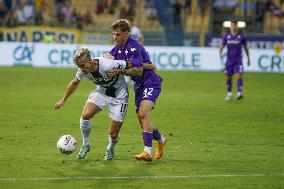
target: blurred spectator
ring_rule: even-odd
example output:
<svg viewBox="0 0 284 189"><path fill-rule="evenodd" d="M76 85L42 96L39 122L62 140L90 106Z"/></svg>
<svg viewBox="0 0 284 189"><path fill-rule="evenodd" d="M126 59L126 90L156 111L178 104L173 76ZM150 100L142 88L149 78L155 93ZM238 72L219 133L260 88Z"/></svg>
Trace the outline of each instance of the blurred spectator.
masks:
<svg viewBox="0 0 284 189"><path fill-rule="evenodd" d="M57 19L56 10L49 10L47 21L47 24L50 26L56 26L57 24Z"/></svg>
<svg viewBox="0 0 284 189"><path fill-rule="evenodd" d="M34 14L34 7L32 3L33 2L31 2L27 0L23 2L23 5L22 12L25 19L26 24L33 24Z"/></svg>
<svg viewBox="0 0 284 189"><path fill-rule="evenodd" d="M128 14L128 5L124 3L120 5L119 12L119 17L122 18L127 18L128 16L127 12Z"/></svg>
<svg viewBox="0 0 284 189"><path fill-rule="evenodd" d="M129 28L130 26L130 32L129 34L131 38L138 40L143 44L144 42L144 38L143 34L142 34L140 29L136 26L135 27L134 21L132 17L128 18Z"/></svg>
<svg viewBox="0 0 284 189"><path fill-rule="evenodd" d="M263 27L265 15L265 3L263 1L259 1L259 0L256 3L255 8L256 10L255 14L256 28L256 32L261 32L263 31Z"/></svg>
<svg viewBox="0 0 284 189"><path fill-rule="evenodd" d="M181 17L183 5L182 6L181 0L175 0L175 1L172 5L174 12L174 26L177 28L181 28Z"/></svg>
<svg viewBox="0 0 284 189"><path fill-rule="evenodd" d="M70 0L65 0L67 1L64 1L61 11L64 18L64 23L68 25L68 26L72 25L73 13L73 8L72 8Z"/></svg>
<svg viewBox="0 0 284 189"><path fill-rule="evenodd" d="M64 15L61 11L57 13L56 18L57 18L56 21L56 25L59 26L65 26L65 19Z"/></svg>
<svg viewBox="0 0 284 189"><path fill-rule="evenodd" d="M3 26L4 24L4 20L8 12L7 8L4 2L1 0L0 3L0 26Z"/></svg>
<svg viewBox="0 0 284 189"><path fill-rule="evenodd" d="M102 14L104 12L105 4L104 0L95 0L97 1L96 6L96 14Z"/></svg>
<svg viewBox="0 0 284 189"><path fill-rule="evenodd" d="M11 10L13 10L14 6L13 8L13 0L0 0L3 1L8 11Z"/></svg>
<svg viewBox="0 0 284 189"><path fill-rule="evenodd" d="M128 3L129 7L127 13L127 17L129 17L134 18L136 13L135 11L136 5L137 7L136 0L128 0Z"/></svg>
<svg viewBox="0 0 284 189"><path fill-rule="evenodd" d="M75 20L75 24L76 28L82 30L83 29L84 21L84 20L80 13L76 13Z"/></svg>
<svg viewBox="0 0 284 189"><path fill-rule="evenodd" d="M63 6L64 0L55 0L55 7L56 15L60 14L58 13L61 12Z"/></svg>
<svg viewBox="0 0 284 189"><path fill-rule="evenodd" d="M206 9L206 4L207 4L206 0L198 0L198 4L202 18L204 16Z"/></svg>
<svg viewBox="0 0 284 189"><path fill-rule="evenodd" d="M26 19L23 12L23 6L21 3L18 7L17 5L15 12L17 17L18 23L20 25L24 25L26 23Z"/></svg>
<svg viewBox="0 0 284 189"><path fill-rule="evenodd" d="M43 25L43 20L42 11L41 10L37 10L35 14L35 20L34 18L35 25Z"/></svg>
<svg viewBox="0 0 284 189"><path fill-rule="evenodd" d="M111 15L115 14L115 11L119 3L119 0L111 0L111 2L108 8L108 9L109 14L113 14Z"/></svg>
<svg viewBox="0 0 284 189"><path fill-rule="evenodd" d="M145 6L146 14L147 14L146 16L148 20L152 21L157 19L158 17L157 11L155 7L154 6L154 2L150 1L147 1Z"/></svg>
<svg viewBox="0 0 284 189"><path fill-rule="evenodd" d="M266 2L266 10L270 11L275 16L283 16L283 13L280 8L275 5L273 1L269 0Z"/></svg>
<svg viewBox="0 0 284 189"><path fill-rule="evenodd" d="M17 16L13 10L9 10L9 11L5 18L5 21L4 21L7 27L12 27L17 26L18 23Z"/></svg>
<svg viewBox="0 0 284 189"><path fill-rule="evenodd" d="M191 0L185 0L184 5L185 13L189 15L191 14Z"/></svg>
<svg viewBox="0 0 284 189"><path fill-rule="evenodd" d="M83 20L84 26L90 27L91 26L94 24L93 16L91 11L89 9L83 16Z"/></svg>

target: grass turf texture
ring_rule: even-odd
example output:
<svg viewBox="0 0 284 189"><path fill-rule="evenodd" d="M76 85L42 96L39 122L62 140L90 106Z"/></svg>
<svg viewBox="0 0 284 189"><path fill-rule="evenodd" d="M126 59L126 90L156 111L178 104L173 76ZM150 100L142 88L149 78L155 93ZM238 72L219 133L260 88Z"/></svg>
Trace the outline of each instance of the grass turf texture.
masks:
<svg viewBox="0 0 284 189"><path fill-rule="evenodd" d="M76 160L76 153L67 156L59 153L56 148L56 142L61 135L68 134L75 136L80 146L81 140L79 125L79 120L82 109L89 92L96 87L88 80L82 82L77 90L65 105L58 111L53 110L53 105L63 96L66 86L75 75L75 69L43 69L27 67L0 67L0 183L1 189L22 188L133 188L190 188L284 188L284 86L284 74L256 73L245 73L244 88L245 98L238 102L235 98L229 102L225 102L225 79L223 73L197 72L159 72L164 79L162 93L152 113L153 122L169 139L164 156L161 160L155 160L151 163L138 162L134 159L134 155L142 151L143 145L140 128L135 113L133 88L129 87L130 93L129 108L126 119L120 134L121 138L120 142L116 147L116 161L104 161L103 158L108 140L108 129L109 121L107 109L94 117L91 135L91 150L84 160ZM166 178L161 176L171 176Z"/></svg>

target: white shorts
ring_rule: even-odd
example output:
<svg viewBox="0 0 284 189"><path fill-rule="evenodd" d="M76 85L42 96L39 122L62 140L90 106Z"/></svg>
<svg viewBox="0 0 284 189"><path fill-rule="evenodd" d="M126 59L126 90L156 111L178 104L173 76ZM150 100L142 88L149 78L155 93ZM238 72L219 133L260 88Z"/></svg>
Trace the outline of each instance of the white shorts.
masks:
<svg viewBox="0 0 284 189"><path fill-rule="evenodd" d="M128 107L128 98L119 99L111 97L109 97L105 95L103 95L94 90L94 91L91 92L88 98L87 102L95 104L103 110L107 105L109 108L109 117L114 120L119 122L123 122L125 118Z"/></svg>

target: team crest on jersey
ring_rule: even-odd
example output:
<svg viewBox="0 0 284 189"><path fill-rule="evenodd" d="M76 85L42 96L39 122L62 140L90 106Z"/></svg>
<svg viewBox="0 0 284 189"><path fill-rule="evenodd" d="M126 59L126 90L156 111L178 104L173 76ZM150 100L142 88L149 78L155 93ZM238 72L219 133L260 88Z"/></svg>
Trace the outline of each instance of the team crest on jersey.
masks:
<svg viewBox="0 0 284 189"><path fill-rule="evenodd" d="M230 39L231 37L231 35L229 35L228 34L227 39Z"/></svg>
<svg viewBox="0 0 284 189"><path fill-rule="evenodd" d="M239 39L242 37L239 35L236 37Z"/></svg>
<svg viewBox="0 0 284 189"><path fill-rule="evenodd" d="M126 56L128 54L128 50L126 48L125 52Z"/></svg>
<svg viewBox="0 0 284 189"><path fill-rule="evenodd" d="M135 48L132 48L130 49L132 53L133 52L137 49Z"/></svg>

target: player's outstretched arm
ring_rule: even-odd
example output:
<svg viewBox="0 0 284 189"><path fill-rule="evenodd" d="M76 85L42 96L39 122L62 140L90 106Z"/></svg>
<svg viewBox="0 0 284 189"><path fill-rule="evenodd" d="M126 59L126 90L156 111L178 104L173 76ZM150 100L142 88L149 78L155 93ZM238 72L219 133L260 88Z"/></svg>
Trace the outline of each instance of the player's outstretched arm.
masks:
<svg viewBox="0 0 284 189"><path fill-rule="evenodd" d="M54 105L54 109L58 109L61 108L70 96L76 89L78 86L80 82L81 81L76 78L74 79L69 83L67 87L64 95L63 98Z"/></svg>

